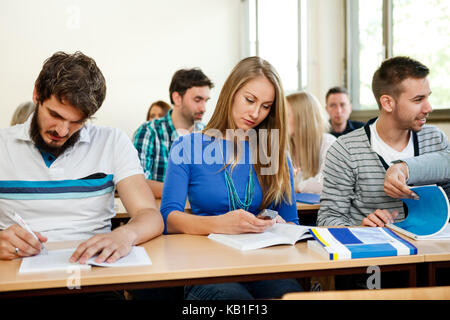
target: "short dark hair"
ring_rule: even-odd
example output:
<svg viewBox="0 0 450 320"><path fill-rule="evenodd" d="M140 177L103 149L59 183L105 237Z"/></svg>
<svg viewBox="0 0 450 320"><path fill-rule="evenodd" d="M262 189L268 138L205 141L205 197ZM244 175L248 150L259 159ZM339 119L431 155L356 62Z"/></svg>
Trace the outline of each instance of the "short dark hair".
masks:
<svg viewBox="0 0 450 320"><path fill-rule="evenodd" d="M84 113L86 118L90 117L101 107L106 95L106 87L105 78L93 59L78 51L73 54L69 54L59 51L54 54L45 61L42 69L35 83L37 98L37 103L41 104L53 95L61 102L67 102Z"/></svg>
<svg viewBox="0 0 450 320"><path fill-rule="evenodd" d="M212 89L214 86L213 82L203 73L201 69L197 68L193 68L191 69L181 69L175 72L175 74L173 75L169 89L170 99L171 103L174 104L172 97L173 92L178 92L182 97L188 89L194 87L200 87L207 86Z"/></svg>
<svg viewBox="0 0 450 320"><path fill-rule="evenodd" d="M429 69L421 63L409 57L399 56L385 60L373 75L372 84L372 91L379 107L381 109L380 97L383 95L389 95L397 99L403 90L401 86L401 82L408 78L419 79L425 78L429 73Z"/></svg>
<svg viewBox="0 0 450 320"><path fill-rule="evenodd" d="M349 94L346 88L340 86L336 86L329 89L326 94L326 104L328 100L329 95L341 93L348 95L346 96L349 96Z"/></svg>

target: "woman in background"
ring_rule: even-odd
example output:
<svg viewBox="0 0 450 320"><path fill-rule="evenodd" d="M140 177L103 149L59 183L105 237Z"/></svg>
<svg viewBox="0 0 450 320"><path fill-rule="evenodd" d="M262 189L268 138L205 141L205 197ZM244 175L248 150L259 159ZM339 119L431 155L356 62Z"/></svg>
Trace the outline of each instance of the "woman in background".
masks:
<svg viewBox="0 0 450 320"><path fill-rule="evenodd" d="M289 141L290 151L295 172L295 180L294 178L295 191L301 193L313 193L320 194L322 190L323 184L322 172L324 168L325 157L328 149L336 139L333 135L329 134L329 124L326 118L325 113L318 100L315 96L307 92L297 92L286 97L288 107Z"/></svg>
<svg viewBox="0 0 450 320"><path fill-rule="evenodd" d="M287 119L284 94L278 74L268 62L258 57L249 57L239 62L232 71L223 86L215 109L210 121L202 132L182 136L172 145L167 170L162 197L161 210L165 223L165 233L182 233L198 235L207 235L211 233L239 234L244 233L260 233L277 223L298 223L293 183L293 170L287 154L288 137L286 125ZM288 292L299 291L303 289L295 279L257 281L185 286L185 299L207 300L214 299L221 300L278 298ZM260 219L256 217L259 211L268 208L278 211L278 218L271 220ZM183 212L188 195L191 208L191 214ZM267 141L259 137L260 132L267 132ZM273 138L275 143L269 144L267 153L261 152ZM252 134L258 139L255 144L250 137ZM238 132L245 134L239 137Z"/></svg>
<svg viewBox="0 0 450 320"><path fill-rule="evenodd" d="M149 121L154 119L158 119L164 117L171 108L169 104L161 100L158 100L150 105L149 110L148 108L147 116L146 120Z"/></svg>

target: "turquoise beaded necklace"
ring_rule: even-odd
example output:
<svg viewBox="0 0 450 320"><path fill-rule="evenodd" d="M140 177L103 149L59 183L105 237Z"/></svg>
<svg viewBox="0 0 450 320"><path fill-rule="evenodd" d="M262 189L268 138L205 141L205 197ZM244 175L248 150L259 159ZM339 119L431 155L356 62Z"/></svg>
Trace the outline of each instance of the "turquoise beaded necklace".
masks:
<svg viewBox="0 0 450 320"><path fill-rule="evenodd" d="M224 174L227 190L228 199L229 207L229 211L233 211L239 208L248 211L251 204L253 200L254 190L253 167L250 163L249 176L248 181L246 186L245 197L244 202L241 201L239 197L232 179L230 174L226 166L224 169ZM222 145L220 142L219 147L221 149L221 153L222 159L225 164L224 155L224 150L222 150Z"/></svg>
<svg viewBox="0 0 450 320"><path fill-rule="evenodd" d="M224 169L224 173L227 189L229 204L229 211L233 211L239 208L248 211L251 204L253 200L254 188L253 174L252 165L250 165L249 176L248 181L246 187L245 197L244 202L241 201L238 195L235 187L231 177L227 169Z"/></svg>

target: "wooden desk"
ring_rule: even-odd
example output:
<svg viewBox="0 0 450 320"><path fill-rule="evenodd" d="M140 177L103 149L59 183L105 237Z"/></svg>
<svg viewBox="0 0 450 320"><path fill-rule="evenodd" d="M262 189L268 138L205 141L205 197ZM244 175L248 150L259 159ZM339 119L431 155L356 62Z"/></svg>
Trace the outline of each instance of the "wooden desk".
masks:
<svg viewBox="0 0 450 320"><path fill-rule="evenodd" d="M411 288L391 289L369 290L352 290L334 291L312 292L289 293L283 296L282 300L450 300L450 287L429 287L423 288Z"/></svg>
<svg viewBox="0 0 450 320"><path fill-rule="evenodd" d="M298 202L297 203L297 210L302 213L307 213L310 211L317 213L320 208L320 204L309 204Z"/></svg>
<svg viewBox="0 0 450 320"><path fill-rule="evenodd" d="M410 274L410 286L415 286L416 264L424 262L424 257L420 255L397 257L387 257L341 261L329 261L307 248L306 242L299 242L295 246L281 245L252 251L242 252L213 241L204 236L179 234L160 236L144 244L153 264L149 266L130 268L108 268L94 267L89 271L81 271L80 290L71 290L67 289L67 280L71 274L63 273L48 273L29 275L17 275L21 259L10 261L0 261L0 297L11 296L27 296L53 294L61 294L158 287L238 281L249 281L267 279L294 278L339 274L365 273L368 266L377 265L384 271L408 270ZM48 243L48 249L68 247L68 243Z"/></svg>
<svg viewBox="0 0 450 320"><path fill-rule="evenodd" d="M450 240L427 240L413 241L407 237L418 249L418 253L424 255L425 259L424 261L427 265L428 285L431 286L436 286L436 270L440 268L450 268Z"/></svg>

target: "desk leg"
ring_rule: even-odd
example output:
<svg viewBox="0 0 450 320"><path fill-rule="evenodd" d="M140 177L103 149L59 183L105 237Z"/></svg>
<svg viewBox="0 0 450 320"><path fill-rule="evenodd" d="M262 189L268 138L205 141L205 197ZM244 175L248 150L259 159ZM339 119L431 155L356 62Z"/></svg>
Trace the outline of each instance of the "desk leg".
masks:
<svg viewBox="0 0 450 320"><path fill-rule="evenodd" d="M435 286L436 282L436 265L433 263L429 263L428 266L428 286Z"/></svg>
<svg viewBox="0 0 450 320"><path fill-rule="evenodd" d="M429 262L428 265L428 286L436 286L437 279L436 278L436 273L437 269L444 268L450 268L450 262L448 261L441 261L439 262ZM442 282L446 282L445 278L439 285L443 285ZM446 285L448 284L443 284Z"/></svg>
<svg viewBox="0 0 450 320"><path fill-rule="evenodd" d="M415 264L409 266L409 287L417 287L417 265Z"/></svg>

